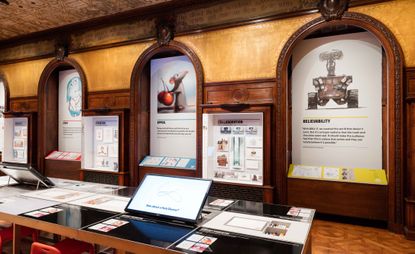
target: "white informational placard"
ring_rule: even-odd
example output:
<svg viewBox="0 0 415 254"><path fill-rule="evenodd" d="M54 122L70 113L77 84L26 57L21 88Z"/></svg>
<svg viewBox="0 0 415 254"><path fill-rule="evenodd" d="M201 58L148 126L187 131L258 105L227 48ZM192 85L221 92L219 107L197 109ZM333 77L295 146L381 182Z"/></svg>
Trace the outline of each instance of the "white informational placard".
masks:
<svg viewBox="0 0 415 254"><path fill-rule="evenodd" d="M65 203L84 198L94 195L94 193L84 192L73 190L58 188L51 188L49 189L41 190L29 192L21 194L22 196L34 198L43 199L51 201L57 201L55 202Z"/></svg>
<svg viewBox="0 0 415 254"><path fill-rule="evenodd" d="M104 195L100 194L102 195L96 195L81 199L69 202L71 204L88 207L103 210L116 212L120 213L124 213L124 210L130 199L131 198L109 195Z"/></svg>
<svg viewBox="0 0 415 254"><path fill-rule="evenodd" d="M4 134L5 132L4 141L4 150L2 156L2 161L6 162L23 163L25 164L28 163L28 118L24 117L17 117L15 118L8 118L4 119Z"/></svg>
<svg viewBox="0 0 415 254"><path fill-rule="evenodd" d="M150 103L150 156L162 156L196 158L196 76L194 67L189 58L185 56L178 56L151 60L151 80Z"/></svg>
<svg viewBox="0 0 415 254"><path fill-rule="evenodd" d="M263 185L263 113L220 113L218 114L203 114L203 177L217 181L259 185Z"/></svg>
<svg viewBox="0 0 415 254"><path fill-rule="evenodd" d="M0 198L0 212L16 215L43 208L51 206L56 205L59 203L57 202L52 201L37 199L36 197L34 198L30 198L22 196L11 196L13 197Z"/></svg>
<svg viewBox="0 0 415 254"><path fill-rule="evenodd" d="M78 71L74 70L59 71L59 99L58 104L59 109L58 116L59 120L58 143L59 147L58 148L59 151L75 152L81 152L82 119L81 115L82 103L82 84Z"/></svg>
<svg viewBox="0 0 415 254"><path fill-rule="evenodd" d="M92 116L90 117L83 117L83 136L82 140L83 144L82 168L117 172L119 171L119 128L119 120L118 116Z"/></svg>
<svg viewBox="0 0 415 254"><path fill-rule="evenodd" d="M4 120L3 113L5 110L5 90L3 81L0 80L0 152L3 152L4 136Z"/></svg>
<svg viewBox="0 0 415 254"><path fill-rule="evenodd" d="M382 90L382 51L380 43L368 32L358 33L303 40L293 51L292 96L292 163L313 166L328 166L351 167L382 169L382 106L381 102Z"/></svg>
<svg viewBox="0 0 415 254"><path fill-rule="evenodd" d="M224 211L203 225L201 227L207 228L252 236L295 243L304 244L310 229L310 223L306 222L301 222L290 220L285 220L267 217L230 212Z"/></svg>

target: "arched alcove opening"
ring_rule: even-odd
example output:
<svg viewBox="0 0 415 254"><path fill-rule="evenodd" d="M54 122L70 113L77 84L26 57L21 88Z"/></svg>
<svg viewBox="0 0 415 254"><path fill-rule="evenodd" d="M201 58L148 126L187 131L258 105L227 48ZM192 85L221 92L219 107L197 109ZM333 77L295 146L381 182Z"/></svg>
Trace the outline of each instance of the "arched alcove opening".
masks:
<svg viewBox="0 0 415 254"><path fill-rule="evenodd" d="M203 71L200 61L194 52L183 44L172 40L169 44L163 45L155 44L150 47L140 56L135 65L132 73L131 84L131 107L130 162L130 184L137 185L140 179L147 173L155 173L176 175L201 176L201 113L199 105L201 104L202 97ZM164 64L163 61L183 61L194 70L188 70L178 73L177 77L184 80L183 77L193 75L193 91L192 95L194 103L191 110L193 115L190 122L182 123L192 125L190 128L192 140L188 140L191 145L186 149L194 149L194 155L186 155L176 157L188 157L196 160L196 167L192 169L166 168L154 166L139 166L140 162L148 155L167 156L171 155L165 154L166 150L160 147L166 144L176 146L171 151L177 151L182 146L187 146L186 142L181 142L171 143L176 138L174 137L165 143L153 142L157 139L157 131L153 128L157 123L157 118L162 111L171 115L175 113L182 113L182 108L186 109L188 104L182 107L180 100L184 96L183 92L179 93L180 86L174 87L173 76L163 77L159 80L152 80L159 83L155 88L151 78L151 65ZM156 94L152 100L150 96ZM172 126L172 128L177 128L177 126ZM168 71L174 71L174 66L173 69Z"/></svg>
<svg viewBox="0 0 415 254"><path fill-rule="evenodd" d="M304 25L291 36L283 48L277 64L277 85L280 108L277 112L276 125L277 133L276 137L277 149L276 159L277 173L276 180L277 192L280 202L292 205L301 205L317 208L318 212L386 221L390 230L397 231L402 230L403 216L403 193L402 174L403 170L402 89L402 51L395 38L386 26L369 16L357 13L345 12L341 19L327 21L320 17ZM299 102L292 99L293 93L293 54L297 46L306 40L314 38L322 38L335 35L342 35L355 34L361 32L366 32L378 41L381 48L380 84L373 92L380 92L380 99L379 103L381 118L377 123L382 128L379 136L381 144L381 155L380 162L386 174L387 185L352 184L340 181L319 181L303 179L292 179L287 176L287 170L293 162L293 153L298 153L293 142L303 142L302 140L293 141L294 119L293 104ZM359 101L369 100L372 98L364 98L359 96ZM312 87L313 83L311 79L306 85ZM304 108L301 110L310 110L310 104ZM316 60L315 64L326 66ZM304 133L295 133L301 138ZM355 159L349 156L349 160ZM320 156L324 157L323 151Z"/></svg>
<svg viewBox="0 0 415 254"><path fill-rule="evenodd" d="M1 156L3 152L4 136L4 120L3 113L8 111L9 109L9 88L7 80L4 74L0 72L0 156Z"/></svg>
<svg viewBox="0 0 415 254"><path fill-rule="evenodd" d="M38 87L38 159L39 169L47 176L74 179L79 179L80 175L81 161L48 160L44 158L53 151L74 152L81 152L81 132L82 128L81 119L81 110L86 109L86 101L87 81L84 72L79 64L74 60L70 58L65 58L62 60L55 59L48 63L41 75Z"/></svg>

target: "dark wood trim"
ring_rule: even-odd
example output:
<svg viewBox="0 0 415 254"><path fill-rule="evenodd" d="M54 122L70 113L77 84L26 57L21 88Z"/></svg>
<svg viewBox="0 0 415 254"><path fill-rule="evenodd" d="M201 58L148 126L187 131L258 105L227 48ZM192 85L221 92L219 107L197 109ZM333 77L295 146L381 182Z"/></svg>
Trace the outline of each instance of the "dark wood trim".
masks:
<svg viewBox="0 0 415 254"><path fill-rule="evenodd" d="M246 80L227 81L223 82L206 82L204 85L204 87L217 86L221 86L238 85L249 84L268 83L272 83L276 82L276 78L262 78L264 79Z"/></svg>
<svg viewBox="0 0 415 254"><path fill-rule="evenodd" d="M118 89L120 90L115 90L97 91L89 92L87 97L88 101L88 109L97 109L101 108L114 109L126 109L130 107L130 89Z"/></svg>
<svg viewBox="0 0 415 254"><path fill-rule="evenodd" d="M9 104L10 106L9 110L11 111L18 112L37 112L38 108L38 100L37 96L27 96L23 97L16 97L10 98Z"/></svg>
<svg viewBox="0 0 415 254"><path fill-rule="evenodd" d="M61 68L75 69L79 73L82 84L82 110L87 109L87 81L86 76L81 66L76 60L69 58L65 58L62 60L54 59L49 62L44 69L40 77L38 87L38 111L39 115L38 130L38 165L41 172L45 172L45 156L50 152L50 148L45 147L51 142L55 142L57 145L57 140L50 141L51 137L48 133L51 127L47 123L52 121L48 118L47 107L47 103L50 96L49 92L51 88L48 86L57 86L59 82L50 83L52 78L56 79L57 77L51 77L57 75ZM58 90L58 86L54 88ZM58 119L55 119L57 124ZM59 177L65 177L64 175Z"/></svg>
<svg viewBox="0 0 415 254"><path fill-rule="evenodd" d="M150 109L149 92L150 94L150 81L148 76L150 59L158 54L176 52L188 57L194 66L196 75L196 134L196 159L197 161L196 170L192 172L192 176L201 176L202 156L201 152L202 148L201 144L202 140L202 127L201 110L200 105L202 101L204 75L201 63L198 57L190 48L179 42L172 41L167 45L154 44L142 53L133 68L130 87L130 108L131 112L130 117L131 122L130 147L130 183L134 186L138 184L141 175L140 170L139 163L149 152L149 139Z"/></svg>
<svg viewBox="0 0 415 254"><path fill-rule="evenodd" d="M8 82L6 78L6 77L2 71L0 71L0 81L4 82L3 83L4 89L4 100L5 98L4 105L4 112L9 111L10 107L10 91Z"/></svg>
<svg viewBox="0 0 415 254"><path fill-rule="evenodd" d="M289 84L288 67L292 52L298 42L319 29L339 25L347 25L359 27L370 32L379 40L382 45L386 55L388 69L386 72L388 77L387 90L388 101L387 108L387 119L385 119L387 128L386 146L386 155L388 164L384 166L387 170L389 183L387 193L388 224L390 230L395 230L395 225L403 226L403 162L404 155L403 150L403 97L402 80L403 54L399 44L390 30L383 24L377 20L369 16L363 14L350 12L345 12L341 20L335 20L327 22L321 17L315 19L302 26L288 39L281 52L277 66L277 84L278 94L277 101L278 105L276 125L277 133L275 140L277 149L275 156L276 158L277 176L276 180L277 194L283 203L287 203L287 178L286 173L291 160L287 153L288 150L290 154L291 135L289 135L290 125Z"/></svg>

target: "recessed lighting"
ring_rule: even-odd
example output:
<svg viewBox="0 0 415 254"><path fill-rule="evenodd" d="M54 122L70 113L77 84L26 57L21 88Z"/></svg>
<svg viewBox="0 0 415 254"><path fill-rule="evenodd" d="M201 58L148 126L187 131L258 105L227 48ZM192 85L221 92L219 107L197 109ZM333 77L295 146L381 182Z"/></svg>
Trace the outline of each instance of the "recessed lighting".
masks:
<svg viewBox="0 0 415 254"><path fill-rule="evenodd" d="M6 0L0 0L0 4L5 5L9 5L10 3Z"/></svg>

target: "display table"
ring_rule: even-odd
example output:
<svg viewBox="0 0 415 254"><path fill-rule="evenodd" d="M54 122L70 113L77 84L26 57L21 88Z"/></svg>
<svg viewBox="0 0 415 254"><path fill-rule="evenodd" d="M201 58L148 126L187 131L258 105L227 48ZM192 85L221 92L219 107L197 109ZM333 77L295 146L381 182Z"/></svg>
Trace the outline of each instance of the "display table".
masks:
<svg viewBox="0 0 415 254"><path fill-rule="evenodd" d="M196 225L189 225L151 218L139 217L124 213L120 213L121 208L128 202L128 196L132 195L133 188L57 179L51 179L57 187L50 189L35 190L19 185L0 187L0 219L12 222L15 230L13 246L13 253L20 253L20 230L21 226L29 227L75 239L115 248L120 253L128 252L137 253L197 253L210 252L219 254L227 253L231 250L241 253L311 253L311 237L310 232L315 210L309 209L244 201L228 201L209 197L202 213L202 220Z"/></svg>

